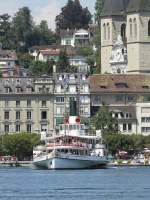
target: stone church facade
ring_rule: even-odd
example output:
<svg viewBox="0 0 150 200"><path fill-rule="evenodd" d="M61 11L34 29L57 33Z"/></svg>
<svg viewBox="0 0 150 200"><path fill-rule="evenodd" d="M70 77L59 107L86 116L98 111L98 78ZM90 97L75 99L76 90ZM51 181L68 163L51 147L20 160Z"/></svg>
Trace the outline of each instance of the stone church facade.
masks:
<svg viewBox="0 0 150 200"><path fill-rule="evenodd" d="M149 73L150 71L150 0L105 0L104 6L102 14L101 25L101 58L102 74L107 73ZM124 49L127 49L127 66L125 70L119 69L120 64L120 60L124 54ZM124 46L122 47L122 51L117 49L115 53L115 44L117 40L118 36L121 36ZM112 55L112 50L115 60L113 60L113 65L116 61L116 70L114 64L112 69L112 61L111 63ZM117 67L117 62L119 64Z"/></svg>

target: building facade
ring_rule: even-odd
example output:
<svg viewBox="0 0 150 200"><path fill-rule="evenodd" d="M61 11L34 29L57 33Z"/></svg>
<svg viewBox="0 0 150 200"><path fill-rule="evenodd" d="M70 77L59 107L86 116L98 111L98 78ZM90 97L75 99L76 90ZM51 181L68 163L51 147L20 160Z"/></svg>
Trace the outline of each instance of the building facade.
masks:
<svg viewBox="0 0 150 200"><path fill-rule="evenodd" d="M72 100L76 102L76 104L77 114L82 118L90 118L91 114L90 113L90 93L89 78L85 75L87 74L83 74L77 73L79 74L55 74L54 77L54 118L55 126L58 126L61 122L62 124L64 116L69 114L70 112L70 103Z"/></svg>
<svg viewBox="0 0 150 200"><path fill-rule="evenodd" d="M9 78L4 78L0 80L0 114L1 112L0 119L0 133L29 132L33 132L38 133L42 131L42 130L49 131L53 129L53 83L52 78L41 77L36 79L28 77L24 78L19 78L11 77Z"/></svg>
<svg viewBox="0 0 150 200"><path fill-rule="evenodd" d="M116 120L118 127L119 132L126 134L137 134L150 135L150 75L94 75L90 77L90 82L91 104L91 114L93 115L101 108L104 103L113 114L113 116Z"/></svg>

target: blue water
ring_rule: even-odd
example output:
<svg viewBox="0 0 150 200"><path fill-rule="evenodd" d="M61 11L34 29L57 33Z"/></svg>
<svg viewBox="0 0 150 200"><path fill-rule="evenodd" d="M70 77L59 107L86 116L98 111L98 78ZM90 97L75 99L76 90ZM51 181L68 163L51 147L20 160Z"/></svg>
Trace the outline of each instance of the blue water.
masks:
<svg viewBox="0 0 150 200"><path fill-rule="evenodd" d="M94 170L62 171L34 170L27 168L0 168L0 200L150 200L150 168L117 168Z"/></svg>

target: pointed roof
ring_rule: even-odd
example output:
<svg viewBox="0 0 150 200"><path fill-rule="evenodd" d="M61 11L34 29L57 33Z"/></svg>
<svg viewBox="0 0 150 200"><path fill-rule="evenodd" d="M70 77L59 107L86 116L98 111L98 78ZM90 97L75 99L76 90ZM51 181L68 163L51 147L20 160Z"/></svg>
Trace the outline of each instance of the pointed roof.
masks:
<svg viewBox="0 0 150 200"><path fill-rule="evenodd" d="M133 12L142 12L143 11L150 12L150 0L130 0L129 5L128 3L127 11L128 13Z"/></svg>
<svg viewBox="0 0 150 200"><path fill-rule="evenodd" d="M129 0L105 0L105 1L102 13L102 17L109 16L113 16L124 15L126 11L126 7L127 7Z"/></svg>

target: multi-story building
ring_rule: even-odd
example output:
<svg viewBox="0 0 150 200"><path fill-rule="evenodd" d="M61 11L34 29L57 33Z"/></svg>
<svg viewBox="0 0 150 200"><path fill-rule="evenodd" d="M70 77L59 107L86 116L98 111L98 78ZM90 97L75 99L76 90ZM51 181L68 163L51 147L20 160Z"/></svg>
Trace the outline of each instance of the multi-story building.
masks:
<svg viewBox="0 0 150 200"><path fill-rule="evenodd" d="M113 114L113 118L114 116L118 125L118 129L119 129L121 133L130 134L142 134L146 135L150 134L150 75L94 75L90 77L90 82L91 104L91 114L93 115L101 108L104 103Z"/></svg>
<svg viewBox="0 0 150 200"><path fill-rule="evenodd" d="M0 83L0 133L29 132L33 132L38 133L42 131L45 131L49 132L55 129L58 124L62 123L65 114L69 114L70 103L73 99L77 105L77 113L83 118L90 118L90 101L89 80L87 76L83 74L55 74L51 77L44 75L38 78L28 77L17 77L1 78Z"/></svg>
<svg viewBox="0 0 150 200"><path fill-rule="evenodd" d="M29 132L39 132L43 130L48 131L53 130L53 83L52 78L48 77L43 77L34 79L29 77L23 78L19 78L11 77L9 78L4 78L0 80L0 133Z"/></svg>
<svg viewBox="0 0 150 200"><path fill-rule="evenodd" d="M63 122L63 118L65 114L69 114L70 110L70 104L71 100L72 100L76 101L77 107L77 114L81 116L81 118L89 118L90 116L90 93L89 78L84 74L55 74L54 77L54 118L55 124L56 126L61 123Z"/></svg>

